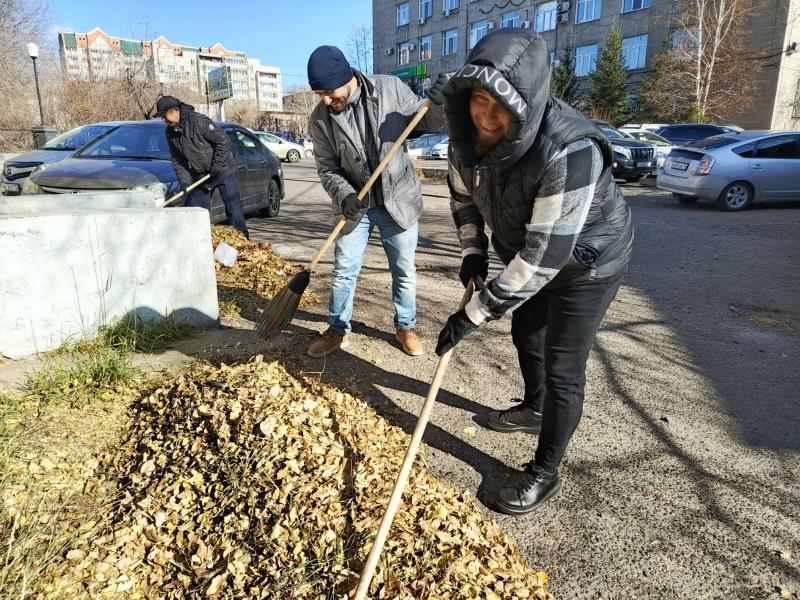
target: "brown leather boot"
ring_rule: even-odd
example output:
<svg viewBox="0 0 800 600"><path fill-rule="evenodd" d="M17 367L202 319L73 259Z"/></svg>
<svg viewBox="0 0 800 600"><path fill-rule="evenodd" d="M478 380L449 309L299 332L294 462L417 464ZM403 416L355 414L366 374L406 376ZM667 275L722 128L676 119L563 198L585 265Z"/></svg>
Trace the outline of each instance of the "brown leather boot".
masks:
<svg viewBox="0 0 800 600"><path fill-rule="evenodd" d="M396 339L401 345L404 352L411 356L418 356L423 354L423 349L422 344L414 329L410 329L406 330L397 330L396 335Z"/></svg>
<svg viewBox="0 0 800 600"><path fill-rule="evenodd" d="M307 350L307 355L315 358L319 358L323 357L337 349L342 348L346 348L349 344L349 339L347 335L343 336L334 330L330 328L322 334L319 339L310 346Z"/></svg>

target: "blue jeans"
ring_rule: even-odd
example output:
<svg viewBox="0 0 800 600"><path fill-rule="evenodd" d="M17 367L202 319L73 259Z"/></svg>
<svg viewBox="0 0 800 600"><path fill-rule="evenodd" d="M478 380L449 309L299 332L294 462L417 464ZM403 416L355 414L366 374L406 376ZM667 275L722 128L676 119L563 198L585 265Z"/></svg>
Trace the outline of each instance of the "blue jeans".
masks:
<svg viewBox="0 0 800 600"><path fill-rule="evenodd" d="M351 331L351 319L357 278L362 266L364 253L373 228L378 227L392 277L392 298L395 309L395 327L399 330L413 329L416 325L416 278L415 255L418 237L418 223L407 229L400 228L384 207L369 208L354 230L348 234L339 236L335 244L334 260L328 322L330 327L343 336Z"/></svg>
<svg viewBox="0 0 800 600"><path fill-rule="evenodd" d="M241 207L240 200L240 192L234 173L222 179L216 186L220 193L221 198L225 207L226 213L231 225L242 233L245 237L249 239L249 233ZM209 211L213 189L209 191L205 191L201 186L197 186L189 195L185 202L185 206L203 207Z"/></svg>

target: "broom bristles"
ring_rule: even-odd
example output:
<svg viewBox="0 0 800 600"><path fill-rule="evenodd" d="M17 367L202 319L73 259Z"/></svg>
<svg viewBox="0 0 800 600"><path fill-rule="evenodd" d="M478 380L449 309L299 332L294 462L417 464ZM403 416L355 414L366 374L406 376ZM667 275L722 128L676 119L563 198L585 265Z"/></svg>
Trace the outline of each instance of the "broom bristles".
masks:
<svg viewBox="0 0 800 600"><path fill-rule="evenodd" d="M285 329L291 321L296 311L303 293L310 280L310 274L304 270L294 275L290 281L279 293L274 296L265 309L256 330L258 335L264 339L268 339L275 336Z"/></svg>

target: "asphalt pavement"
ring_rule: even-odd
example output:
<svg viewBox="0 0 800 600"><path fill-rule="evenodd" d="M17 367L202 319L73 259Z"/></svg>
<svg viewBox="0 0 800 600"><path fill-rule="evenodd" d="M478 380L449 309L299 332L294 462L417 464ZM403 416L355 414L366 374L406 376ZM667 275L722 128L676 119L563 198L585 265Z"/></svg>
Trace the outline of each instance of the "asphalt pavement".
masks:
<svg viewBox="0 0 800 600"><path fill-rule="evenodd" d="M584 415L560 470L564 486L558 496L527 517L509 517L492 511L492 497L508 472L532 458L536 436L494 433L481 426L481 417L489 410L507 408L523 391L507 319L493 323L458 346L425 437L429 470L449 485L473 492L478 502L515 540L534 568L547 571L556 598L720 599L797 597L800 586L800 296L800 202L758 205L743 213L721 213L708 204L681 205L648 184L622 186L634 214L636 237L634 257L622 289L608 312L589 361ZM356 296L352 346L320 361L301 353L325 327L326 303L298 313L284 344L274 350L295 370L355 391L394 423L411 432L436 365L435 338L447 315L455 310L462 291L457 275L460 258L445 185L426 183L418 253L418 326L428 353L416 359L403 354L394 340L391 281L377 231L370 242ZM309 261L333 224L329 201L318 181L312 159L285 166L287 193L279 217L247 221L254 239L271 241L277 251L294 262ZM312 288L326 301L332 255L330 251L312 278Z"/></svg>

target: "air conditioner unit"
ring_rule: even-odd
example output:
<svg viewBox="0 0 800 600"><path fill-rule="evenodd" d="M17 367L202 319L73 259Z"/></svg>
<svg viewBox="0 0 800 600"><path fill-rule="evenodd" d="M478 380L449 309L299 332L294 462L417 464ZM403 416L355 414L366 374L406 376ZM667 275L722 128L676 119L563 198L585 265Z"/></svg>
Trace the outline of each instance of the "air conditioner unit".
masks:
<svg viewBox="0 0 800 600"><path fill-rule="evenodd" d="M443 12L443 16L447 17L450 16L450 10L448 9L444 9Z"/></svg>
<svg viewBox="0 0 800 600"><path fill-rule="evenodd" d="M568 1L564 1L562 2L558 2L556 12L559 13L563 13L568 12L572 4Z"/></svg>
<svg viewBox="0 0 800 600"><path fill-rule="evenodd" d="M557 14L557 18L556 21L558 24L562 24L569 23L569 16L566 12L562 14Z"/></svg>
<svg viewBox="0 0 800 600"><path fill-rule="evenodd" d="M394 50L393 48L389 48L385 49L385 54L388 56L392 54L393 54Z"/></svg>
<svg viewBox="0 0 800 600"><path fill-rule="evenodd" d="M409 51L412 51L416 49L416 47L414 43L410 43L407 48L408 48Z"/></svg>
<svg viewBox="0 0 800 600"><path fill-rule="evenodd" d="M420 17L418 20L419 25L423 25L426 21L426 18L424 17Z"/></svg>
<svg viewBox="0 0 800 600"><path fill-rule="evenodd" d="M560 59L554 59L551 64L552 64L553 67L556 68L560 65Z"/></svg>
<svg viewBox="0 0 800 600"><path fill-rule="evenodd" d="M492 30L494 27L494 23L491 21L490 20L487 24L487 30Z"/></svg>
<svg viewBox="0 0 800 600"><path fill-rule="evenodd" d="M526 29L530 28L531 24L531 22L527 20L526 21L522 21L520 25L522 27L520 28Z"/></svg>

